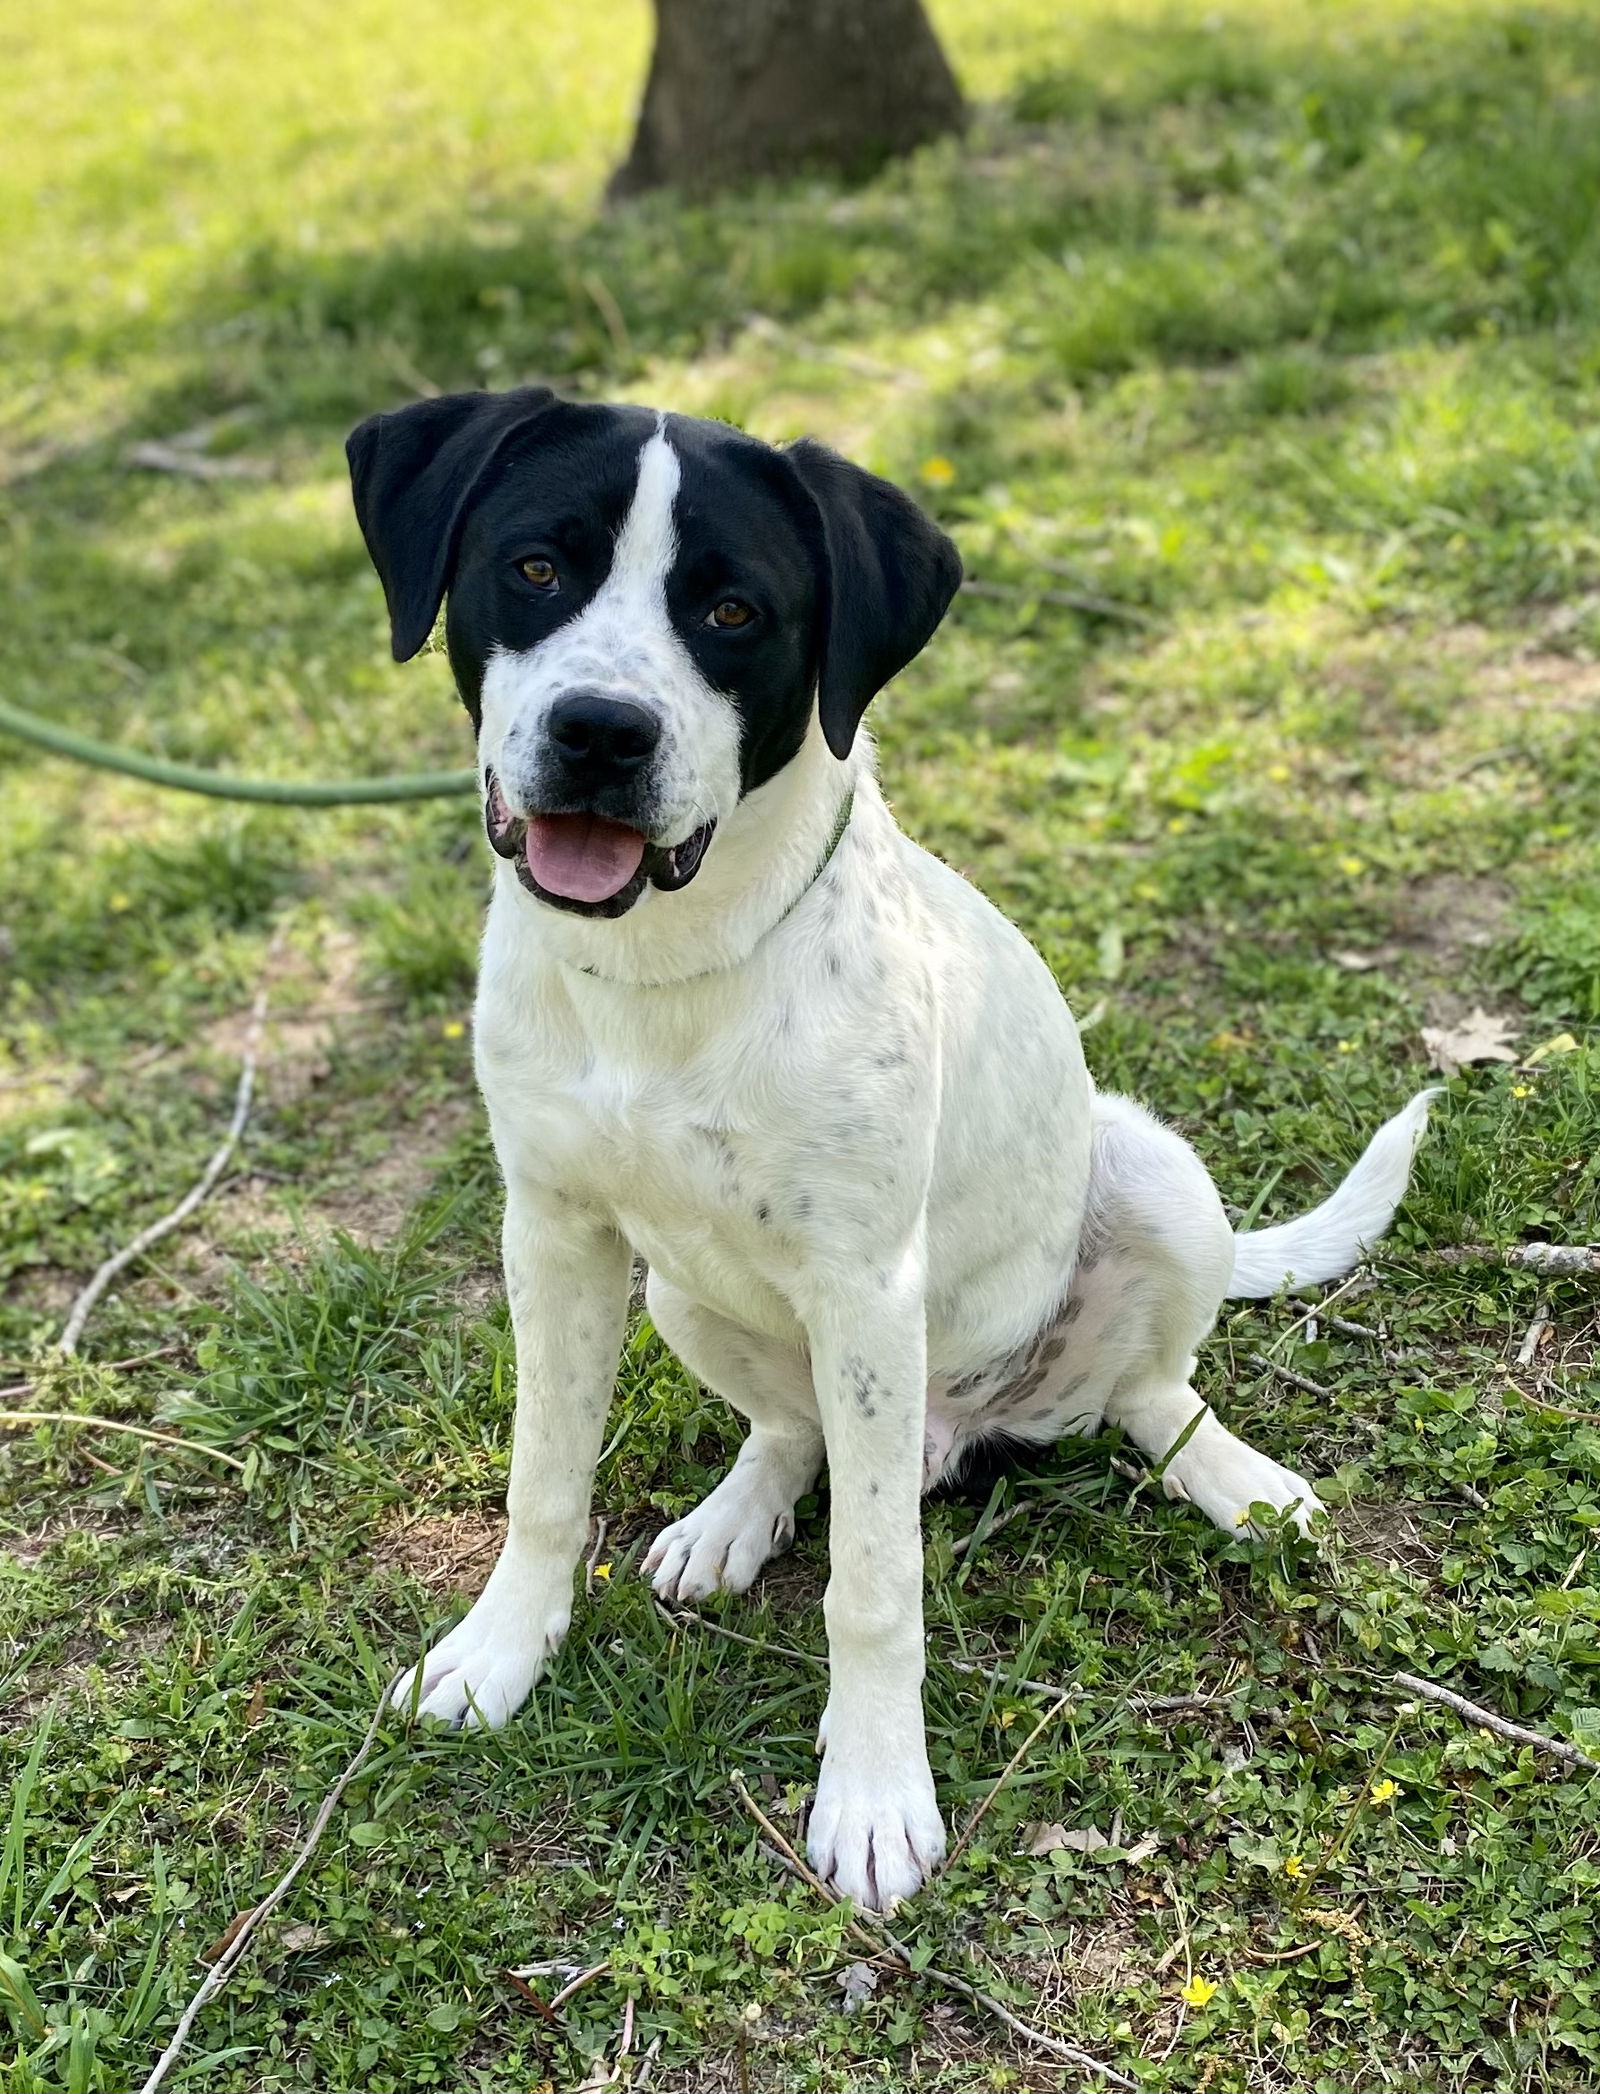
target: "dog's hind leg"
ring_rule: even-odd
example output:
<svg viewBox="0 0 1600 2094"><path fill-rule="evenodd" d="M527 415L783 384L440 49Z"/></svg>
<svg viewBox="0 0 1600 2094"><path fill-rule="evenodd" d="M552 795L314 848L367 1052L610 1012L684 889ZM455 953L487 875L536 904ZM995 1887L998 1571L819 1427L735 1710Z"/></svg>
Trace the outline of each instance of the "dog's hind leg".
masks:
<svg viewBox="0 0 1600 2094"><path fill-rule="evenodd" d="M1196 1349L1208 1333L1229 1286L1236 1251L1232 1231L1209 1175L1189 1144L1125 1098L1097 1097L1086 1243L1098 1263L1087 1285L1121 1290L1124 1356L1104 1414L1107 1426L1119 1426L1162 1466L1162 1484L1169 1496L1191 1500L1225 1531L1251 1526L1251 1508L1261 1503L1292 1517L1303 1532L1321 1505L1307 1480L1241 1441L1224 1427L1190 1384Z"/></svg>
<svg viewBox="0 0 1600 2094"><path fill-rule="evenodd" d="M823 1435L805 1355L745 1330L699 1304L652 1272L647 1287L647 1306L658 1331L693 1373L749 1419L751 1428L728 1475L692 1512L662 1531L641 1566L663 1600L691 1601L718 1589L746 1591L768 1559L788 1546L794 1533L793 1507L814 1481L823 1459Z"/></svg>

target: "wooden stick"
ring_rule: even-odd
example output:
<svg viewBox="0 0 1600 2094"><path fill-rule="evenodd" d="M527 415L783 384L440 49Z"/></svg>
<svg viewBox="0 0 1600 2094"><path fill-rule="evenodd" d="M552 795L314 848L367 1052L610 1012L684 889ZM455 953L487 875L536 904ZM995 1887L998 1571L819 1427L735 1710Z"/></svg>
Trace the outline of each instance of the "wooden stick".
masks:
<svg viewBox="0 0 1600 2094"><path fill-rule="evenodd" d="M1393 1677L1396 1685L1408 1692L1445 1706L1464 1720L1539 1752L1591 1771L1600 1771L1600 1762L1567 1741L1551 1737L1518 1724L1454 1692L1405 1672L1397 1672Z"/></svg>
<svg viewBox="0 0 1600 2094"><path fill-rule="evenodd" d="M1047 1501L1030 1497L1018 1501L995 1518L983 1534L985 1544L1011 1522L1036 1505ZM967 1534L958 1538L952 1545L952 1556L959 1559L973 1547L979 1530L975 1528Z"/></svg>
<svg viewBox="0 0 1600 2094"><path fill-rule="evenodd" d="M149 1429L138 1425L93 1414L42 1410L0 1410L0 1430L36 1424L80 1425L130 1435L175 1449L204 1456L224 1463L242 1472L246 1467L245 1462L221 1450Z"/></svg>
<svg viewBox="0 0 1600 2094"><path fill-rule="evenodd" d="M705 1629L759 1652L786 1657L827 1670L827 1660L812 1653L751 1637L684 1607L670 1608L659 1599L655 1601L657 1612L672 1626L691 1625Z"/></svg>
<svg viewBox="0 0 1600 2094"><path fill-rule="evenodd" d="M1600 1245L1565 1245L1546 1243L1530 1243L1501 1250L1488 1246L1469 1245L1444 1247L1429 1254L1427 1262L1453 1266L1496 1264L1533 1271L1552 1277L1574 1277L1600 1273Z"/></svg>
<svg viewBox="0 0 1600 2094"><path fill-rule="evenodd" d="M179 2056L200 2013L221 1990L241 1960L258 1927L277 1908L313 1856L342 1797L371 1755L390 1697L387 1687L379 1699L359 1748L325 1798L306 1837L288 1869L252 1911L191 1998L168 2045L140 2089L140 2094L155 2094Z"/></svg>
<svg viewBox="0 0 1600 2094"><path fill-rule="evenodd" d="M960 585L962 592L977 597L1045 604L1124 622L1148 629L1156 626L1157 620L1134 606L1090 591L990 582L967 578Z"/></svg>
<svg viewBox="0 0 1600 2094"><path fill-rule="evenodd" d="M1283 1345L1299 1331L1314 1321L1323 1317L1334 1304L1369 1285L1373 1277L1370 1266L1361 1264L1331 1292L1322 1296L1273 1340L1274 1349Z"/></svg>
<svg viewBox="0 0 1600 2094"><path fill-rule="evenodd" d="M1509 1382L1511 1389L1521 1400L1542 1410L1568 1419L1581 1422L1600 1423L1600 1412L1573 1408L1553 1403L1522 1388L1514 1382Z"/></svg>
<svg viewBox="0 0 1600 2094"><path fill-rule="evenodd" d="M1009 1779L1034 1744L1049 1726L1078 1698L1075 1689L1060 1693L1023 1741L982 1800L948 1854L944 1864L945 1869L952 1868L971 1840L982 1820Z"/></svg>
<svg viewBox="0 0 1600 2094"><path fill-rule="evenodd" d="M1134 1714L1151 1714L1202 1711L1226 1704L1229 1697L1221 1692L1197 1692L1192 1694L1150 1696L1131 1694L1123 1697L1124 1705ZM1001 1668L984 1666L974 1661L947 1658L942 1662L957 1672L985 1677L1004 1687L1056 1697L1068 1692L1057 1683L1014 1677ZM1082 1693L1087 1690L1073 1689L1073 1693Z"/></svg>
<svg viewBox="0 0 1600 2094"><path fill-rule="evenodd" d="M223 1140L210 1159L201 1176L176 1207L141 1231L129 1244L103 1262L75 1298L58 1341L59 1350L68 1357L74 1354L91 1312L113 1280L155 1244L181 1226L207 1198L222 1175L243 1132L251 1108L260 1039L266 1011L267 988L264 982L255 998L230 1122Z"/></svg>
<svg viewBox="0 0 1600 2094"><path fill-rule="evenodd" d="M554 2014L579 1990L595 1979L608 1972L611 1967L609 1959L584 1970L566 1984L549 2003L550 2011Z"/></svg>
<svg viewBox="0 0 1600 2094"><path fill-rule="evenodd" d="M882 1937L878 1940L857 1919L848 1922L849 1930L881 1957L886 1945L904 1973L925 1977L972 2001L1033 2046L1100 2077L1118 2088L1134 2089L1137 2083L1107 2064L1024 2023L990 1995L956 1974L928 1965L915 1969L910 1948L892 1933L880 1915L868 1913L862 1916ZM740 1775L735 1771L732 1784L744 1805L774 1844L781 1862L831 1904L840 1902L838 1895L817 1877L755 1801Z"/></svg>
<svg viewBox="0 0 1600 2094"><path fill-rule="evenodd" d="M1332 1391L1325 1386L1260 1353L1250 1353L1245 1356L1249 1364L1275 1376L1289 1385L1309 1394L1325 1399L1331 1399Z"/></svg>

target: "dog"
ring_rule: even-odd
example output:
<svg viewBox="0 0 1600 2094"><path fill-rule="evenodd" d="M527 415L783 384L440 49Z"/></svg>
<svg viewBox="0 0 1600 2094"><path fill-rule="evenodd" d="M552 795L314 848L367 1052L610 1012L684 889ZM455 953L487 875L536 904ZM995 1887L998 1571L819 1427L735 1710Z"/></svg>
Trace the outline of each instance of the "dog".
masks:
<svg viewBox="0 0 1600 2094"><path fill-rule="evenodd" d="M568 402L533 387L429 399L362 422L348 441L356 515L386 596L397 660L420 651L445 605L447 656L476 734L495 869L475 1008L475 1063L506 1188L503 1252L518 1376L505 1543L479 1600L394 1690L412 1709L455 1725L503 1726L566 1636L637 1256L654 1325L689 1370L746 1416L750 1430L726 1479L655 1541L643 1567L667 1602L744 1589L794 1534L794 1508L826 1461L830 1480L829 1681L807 1850L818 1876L865 1908L892 1909L937 1867L945 1842L923 1730L922 1496L989 1435L1036 1443L1115 1426L1160 1464L1164 1487L1234 1533L1270 1508L1306 1529L1320 1507L1309 1481L1230 1434L1190 1385L1195 1354L1224 1300L1339 1277L1390 1224L1427 1117L1427 1092L1386 1123L1333 1196L1299 1220L1237 1236L1195 1151L1135 1102L1094 1090L1066 1002L1042 959L977 890L899 830L879 790L863 714L934 633L962 578L957 549L906 494L809 439L778 449L722 424L638 407Z"/></svg>

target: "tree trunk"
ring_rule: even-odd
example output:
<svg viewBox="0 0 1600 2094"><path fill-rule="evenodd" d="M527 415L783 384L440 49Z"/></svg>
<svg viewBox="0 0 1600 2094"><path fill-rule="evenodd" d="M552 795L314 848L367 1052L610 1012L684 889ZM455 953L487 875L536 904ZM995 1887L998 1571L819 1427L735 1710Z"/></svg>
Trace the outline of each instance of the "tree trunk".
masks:
<svg viewBox="0 0 1600 2094"><path fill-rule="evenodd" d="M919 0L656 0L656 43L631 153L612 178L610 194L619 198L664 185L699 194L755 179L822 170L859 179L895 155L962 127L966 113L958 86Z"/></svg>

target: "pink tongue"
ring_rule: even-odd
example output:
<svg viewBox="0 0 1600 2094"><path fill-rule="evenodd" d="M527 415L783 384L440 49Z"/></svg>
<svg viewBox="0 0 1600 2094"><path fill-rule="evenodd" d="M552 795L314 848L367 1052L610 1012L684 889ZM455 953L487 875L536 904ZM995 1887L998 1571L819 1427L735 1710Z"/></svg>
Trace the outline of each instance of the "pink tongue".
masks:
<svg viewBox="0 0 1600 2094"><path fill-rule="evenodd" d="M640 866L645 850L645 838L634 829L589 814L531 817L527 826L525 848L527 866L538 885L550 893L590 904L610 899L626 886Z"/></svg>

